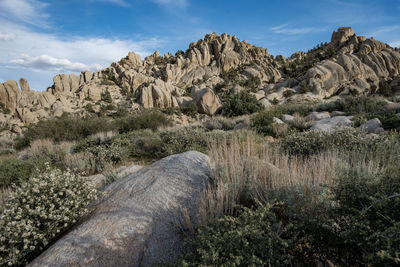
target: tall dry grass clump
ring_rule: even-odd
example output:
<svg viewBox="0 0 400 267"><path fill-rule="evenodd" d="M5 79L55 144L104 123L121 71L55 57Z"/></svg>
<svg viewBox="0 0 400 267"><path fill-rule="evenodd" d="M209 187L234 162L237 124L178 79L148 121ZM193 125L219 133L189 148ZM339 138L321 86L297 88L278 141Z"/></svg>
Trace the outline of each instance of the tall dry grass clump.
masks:
<svg viewBox="0 0 400 267"><path fill-rule="evenodd" d="M283 198L295 205L300 205L311 210L313 202L317 200L322 189L321 185L331 185L339 170L339 166L346 164L335 152L316 155L308 158L292 157L281 152L279 148L270 146L258 136L250 132L246 132L243 136L234 135L215 141L210 142L209 146L211 167L213 180L203 195L200 205L200 221L205 222L209 219L229 215L236 215L237 205L251 206L256 199L263 203ZM305 202L297 202L298 199L308 200Z"/></svg>

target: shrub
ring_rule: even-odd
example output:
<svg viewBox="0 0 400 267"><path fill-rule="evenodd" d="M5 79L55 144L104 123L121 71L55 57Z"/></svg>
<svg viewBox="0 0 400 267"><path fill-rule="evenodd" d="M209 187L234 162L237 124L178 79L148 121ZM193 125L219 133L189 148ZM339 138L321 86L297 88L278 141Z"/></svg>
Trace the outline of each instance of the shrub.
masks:
<svg viewBox="0 0 400 267"><path fill-rule="evenodd" d="M389 150L391 146L398 146L398 137L389 135L381 135L374 137L367 137L366 133L353 128L339 130L329 133L318 131L311 131L299 133L292 133L281 142L282 148L289 154L294 155L307 156L330 150L346 151L350 151L364 154L364 156L370 155L379 151Z"/></svg>
<svg viewBox="0 0 400 267"><path fill-rule="evenodd" d="M123 161L127 156L127 147L122 147L116 144L112 144L110 145L105 145L89 147L86 151L89 155L89 166L92 168L88 174L99 173L110 168L114 165L118 163Z"/></svg>
<svg viewBox="0 0 400 267"><path fill-rule="evenodd" d="M378 112L385 111L386 107L387 107L387 103L380 98L373 97L369 96L362 96L358 97L344 98L343 111L344 111L350 114L369 113L373 113Z"/></svg>
<svg viewBox="0 0 400 267"><path fill-rule="evenodd" d="M155 130L160 127L167 126L171 125L171 121L169 120L167 116L158 111L147 111L147 110L140 113L126 116L116 121L117 128L120 133L124 133L136 130L145 129L150 129Z"/></svg>
<svg viewBox="0 0 400 267"><path fill-rule="evenodd" d="M162 151L162 144L159 135L151 130L139 130L141 131L136 131L123 134L117 137L113 140L113 144L116 144L122 147L126 147L128 150L128 156L136 158L158 158Z"/></svg>
<svg viewBox="0 0 400 267"><path fill-rule="evenodd" d="M107 103L111 103L110 104L112 103L112 98L110 93L108 89L105 90L105 91L101 93L101 100Z"/></svg>
<svg viewBox="0 0 400 267"><path fill-rule="evenodd" d="M207 148L207 143L208 139L203 129L194 127L180 127L178 128L166 129L159 132L159 135L161 139L162 149L161 155L166 156L184 152L194 150L202 152L206 152Z"/></svg>
<svg viewBox="0 0 400 267"><path fill-rule="evenodd" d="M70 143L64 142L56 144L49 139L33 140L30 146L25 152L28 158L37 161L42 161L51 163L52 165L56 165L60 166L61 163L67 154L70 152L72 144Z"/></svg>
<svg viewBox="0 0 400 267"><path fill-rule="evenodd" d="M8 108L7 109L3 103L0 103L0 113L8 114L11 112Z"/></svg>
<svg viewBox="0 0 400 267"><path fill-rule="evenodd" d="M252 77L243 82L242 85L253 90L255 90L259 87L261 83L261 79L260 78L256 76L252 76Z"/></svg>
<svg viewBox="0 0 400 267"><path fill-rule="evenodd" d="M290 90L287 90L283 92L283 96L286 98L289 98L297 93L293 92L295 91Z"/></svg>
<svg viewBox="0 0 400 267"><path fill-rule="evenodd" d="M272 128L277 126L272 125L273 123L273 119L274 117L281 118L282 114L280 110L278 109L270 109L272 110L262 111L256 114L251 120L251 126L256 132L264 135L268 135L275 136L275 130Z"/></svg>
<svg viewBox="0 0 400 267"><path fill-rule="evenodd" d="M74 223L79 217L87 212L87 207L96 197L96 191L92 186L88 184L85 178L66 172L62 172L59 170L51 170L48 166L44 173L34 176L10 194L8 201L0 218L0 265L25 265L47 247L48 244L60 235Z"/></svg>
<svg viewBox="0 0 400 267"><path fill-rule="evenodd" d="M50 139L56 142L77 140L102 131L112 130L114 127L107 119L95 117L80 118L79 116L73 115L63 115L62 117L40 121L36 124L32 126L26 131L22 137L18 137L15 141L15 148L19 150L25 147L29 146L30 142L36 139Z"/></svg>
<svg viewBox="0 0 400 267"><path fill-rule="evenodd" d="M30 162L26 162L18 159L12 158L5 160L0 163L0 188L8 187L12 184L20 185L22 183L28 180L29 176L30 176L34 169L34 165Z"/></svg>
<svg viewBox="0 0 400 267"><path fill-rule="evenodd" d="M236 124L234 120L229 119L222 117L212 117L214 118L210 118L203 122L204 127L209 131L218 130L222 130L226 131L233 130Z"/></svg>
<svg viewBox="0 0 400 267"><path fill-rule="evenodd" d="M294 118L293 120L288 122L289 126L297 131L303 132L311 128L312 124L312 121L306 121L305 118L300 116L300 115L296 113L294 114Z"/></svg>
<svg viewBox="0 0 400 267"><path fill-rule="evenodd" d="M253 95L246 91L243 91L236 94L228 97L225 102L223 108L223 114L228 117L244 115L253 113L262 110L262 106Z"/></svg>
<svg viewBox="0 0 400 267"><path fill-rule="evenodd" d="M194 117L198 114L198 108L196 104L192 102L190 103L189 104L189 105L185 107L181 107L181 109L182 113L183 113L189 116Z"/></svg>
<svg viewBox="0 0 400 267"><path fill-rule="evenodd" d="M189 251L183 260L181 265L200 266L272 266L289 265L290 261L290 256L289 252L291 243L289 239L285 239L287 233L285 228L278 219L273 211L276 204L267 204L265 205L259 205L255 210L244 208L240 215L236 217L228 216L212 221L205 227L198 230L197 235L192 242L192 246L187 247Z"/></svg>
<svg viewBox="0 0 400 267"><path fill-rule="evenodd" d="M275 150L249 135L243 139L225 139L222 143L212 142L210 149L210 155L212 182L203 194L199 206L200 210L198 227L194 237L190 240L187 252L180 264L184 266L222 266L235 264L241 266L282 266L397 266L400 262L400 213L400 188L399 177L400 173L398 136L392 135L384 136L379 140L372 141L372 151L369 156L352 144L354 135L343 131L336 136L332 133L326 136L333 137L332 148L339 145L352 153L327 152L306 158L290 157ZM360 142L371 146L371 140L364 139Z"/></svg>

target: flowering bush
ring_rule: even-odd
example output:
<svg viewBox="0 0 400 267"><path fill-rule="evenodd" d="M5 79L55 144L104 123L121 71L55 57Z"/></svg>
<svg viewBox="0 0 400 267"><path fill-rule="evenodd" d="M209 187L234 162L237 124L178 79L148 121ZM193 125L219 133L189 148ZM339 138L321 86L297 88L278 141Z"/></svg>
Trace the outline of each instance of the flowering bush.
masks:
<svg viewBox="0 0 400 267"><path fill-rule="evenodd" d="M52 241L75 222L81 216L87 212L87 207L91 202L97 198L97 190L83 178L68 171L63 172L56 169L50 169L48 163L44 172L33 177L19 187L15 188L14 192L10 194L9 198L0 217L0 265L24 265L36 256Z"/></svg>

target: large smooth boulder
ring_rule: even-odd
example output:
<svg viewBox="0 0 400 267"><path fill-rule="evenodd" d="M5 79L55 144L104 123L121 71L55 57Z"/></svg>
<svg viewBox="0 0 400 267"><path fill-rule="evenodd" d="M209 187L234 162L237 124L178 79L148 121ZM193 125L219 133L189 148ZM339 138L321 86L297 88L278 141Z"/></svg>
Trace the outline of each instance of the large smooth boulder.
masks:
<svg viewBox="0 0 400 267"><path fill-rule="evenodd" d="M205 114L210 115L214 115L222 106L222 105L218 97L211 89L207 88L205 88L198 92L195 101L199 112Z"/></svg>
<svg viewBox="0 0 400 267"><path fill-rule="evenodd" d="M32 262L29 266L155 266L159 264L172 263L175 257L179 255L183 248L183 236L179 226L183 221L183 209L194 222L198 209L197 205L203 189L209 180L209 157L199 152L192 151L168 157L128 175L105 188L103 199L95 205L92 213Z"/></svg>

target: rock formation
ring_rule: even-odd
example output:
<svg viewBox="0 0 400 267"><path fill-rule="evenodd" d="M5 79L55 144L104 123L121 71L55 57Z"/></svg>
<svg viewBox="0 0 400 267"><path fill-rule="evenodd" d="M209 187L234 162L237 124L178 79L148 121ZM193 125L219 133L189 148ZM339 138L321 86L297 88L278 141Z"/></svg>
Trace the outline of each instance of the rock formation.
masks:
<svg viewBox="0 0 400 267"><path fill-rule="evenodd" d="M221 96L247 90L251 90L258 101L267 108L277 103L321 100L336 95L377 93L385 86L390 88L393 93L400 93L400 53L386 44L373 39L356 35L351 27L342 27L332 34L331 42L323 44L307 52L297 52L288 58L271 56L266 49L254 46L239 40L236 36L209 34L199 41L190 44L186 52L179 51L174 55L166 54L162 57L158 51L142 60L140 56L131 52L124 58L105 69L94 73L83 71L80 76L61 74L53 78L54 84L44 92L37 92L30 89L27 81L23 78L19 80L21 91L15 81L8 81L0 85L0 102L9 110L14 117L6 123L22 126L50 116L59 116L64 112L75 112L83 115L87 104L102 106L102 93L110 92L114 104L127 106L134 109L138 107L153 108L183 107L193 102L203 114L214 115L223 104Z"/></svg>
<svg viewBox="0 0 400 267"><path fill-rule="evenodd" d="M93 207L94 211L67 234L59 240L32 262L29 266L155 266L173 263L174 259L183 251L183 236L180 227L184 226L183 212L186 212L189 217L195 220L198 211L197 205L202 189L206 185L209 176L208 157L201 153L192 151L168 157L159 161L148 167L143 168L116 181L105 189L103 199Z"/></svg>

